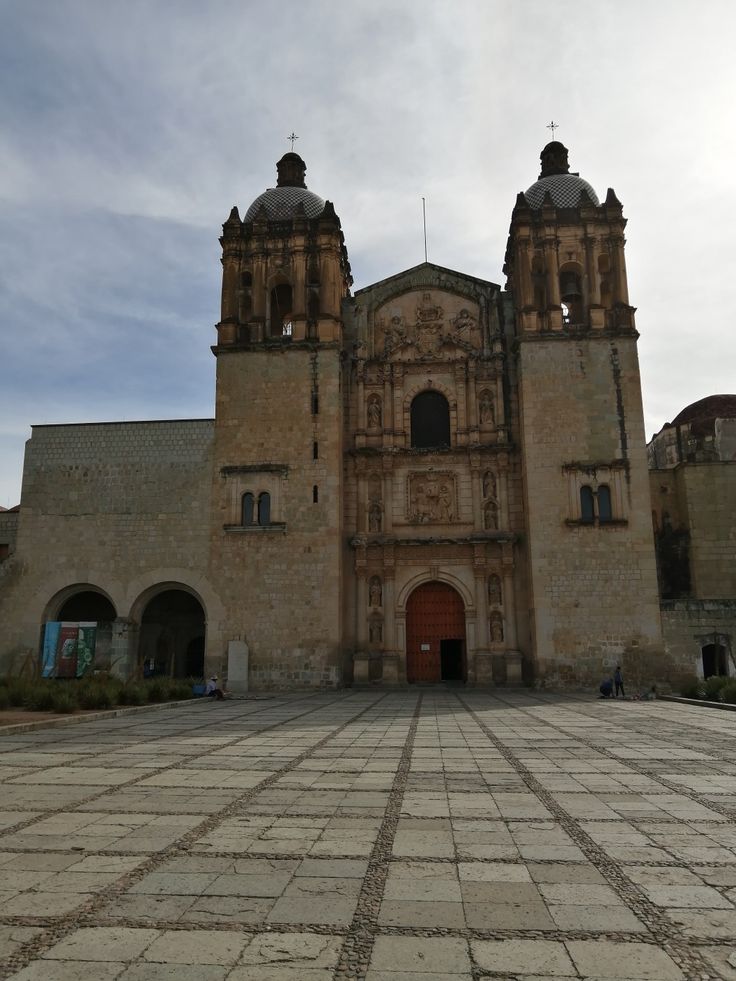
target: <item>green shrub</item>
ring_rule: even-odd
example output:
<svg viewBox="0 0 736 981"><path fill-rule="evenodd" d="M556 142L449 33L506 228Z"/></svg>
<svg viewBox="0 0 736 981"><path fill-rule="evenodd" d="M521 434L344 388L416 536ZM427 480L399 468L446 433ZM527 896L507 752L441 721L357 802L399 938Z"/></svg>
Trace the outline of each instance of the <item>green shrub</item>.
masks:
<svg viewBox="0 0 736 981"><path fill-rule="evenodd" d="M51 712L55 710L55 699L57 692L57 688L54 682L46 681L41 681L33 685L28 687L26 697L24 704L26 708L35 711Z"/></svg>
<svg viewBox="0 0 736 981"><path fill-rule="evenodd" d="M78 697L79 705L85 709L110 709L115 703L114 693L117 694L112 685L95 681L81 685L78 691Z"/></svg>
<svg viewBox="0 0 736 981"><path fill-rule="evenodd" d="M711 701L719 701L721 689L728 683L729 679L727 676L712 676L705 680L705 699Z"/></svg>
<svg viewBox="0 0 736 981"><path fill-rule="evenodd" d="M725 685L720 689L720 697L722 702L729 704L736 704L736 679L729 679Z"/></svg>
<svg viewBox="0 0 736 981"><path fill-rule="evenodd" d="M124 705L142 705L146 699L146 693L139 684L126 684L120 689L119 704Z"/></svg>
<svg viewBox="0 0 736 981"><path fill-rule="evenodd" d="M70 713L75 711L78 707L78 703L75 690L70 686L61 686L52 691L52 703L53 711L60 713Z"/></svg>
<svg viewBox="0 0 736 981"><path fill-rule="evenodd" d="M151 703L162 702L168 700L168 683L163 679L153 679L147 683L147 700Z"/></svg>
<svg viewBox="0 0 736 981"><path fill-rule="evenodd" d="M169 698L172 700L180 700L191 699L193 696L191 683L184 681L175 681L171 683L169 690Z"/></svg>
<svg viewBox="0 0 736 981"><path fill-rule="evenodd" d="M703 697L704 690L703 681L694 675L689 675L681 679L679 689L682 697L694 699L699 699Z"/></svg>

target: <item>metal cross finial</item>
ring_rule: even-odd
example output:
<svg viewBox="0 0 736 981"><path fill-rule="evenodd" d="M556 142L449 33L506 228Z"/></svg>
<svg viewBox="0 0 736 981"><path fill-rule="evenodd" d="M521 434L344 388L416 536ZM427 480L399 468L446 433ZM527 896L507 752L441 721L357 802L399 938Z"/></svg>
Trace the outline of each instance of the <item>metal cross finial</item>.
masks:
<svg viewBox="0 0 736 981"><path fill-rule="evenodd" d="M299 138L292 130L292 134L286 138L291 141L291 149L293 153L294 147L294 142Z"/></svg>
<svg viewBox="0 0 736 981"><path fill-rule="evenodd" d="M559 124L556 124L553 120L545 127L551 130L553 139L554 141L555 132L555 128L559 128Z"/></svg>

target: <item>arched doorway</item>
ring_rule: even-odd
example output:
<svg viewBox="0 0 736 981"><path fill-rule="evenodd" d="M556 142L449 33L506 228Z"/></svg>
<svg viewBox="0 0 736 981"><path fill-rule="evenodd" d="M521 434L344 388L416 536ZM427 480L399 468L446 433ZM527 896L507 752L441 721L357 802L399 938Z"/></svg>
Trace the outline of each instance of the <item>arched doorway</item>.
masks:
<svg viewBox="0 0 736 981"><path fill-rule="evenodd" d="M115 607L110 599L100 591L85 584L68 587L54 597L47 607L42 627L41 640L41 673L43 677L76 678L100 671L109 671L112 666L112 632L116 614Z"/></svg>
<svg viewBox="0 0 736 981"><path fill-rule="evenodd" d="M465 630L465 612L463 600L454 588L445 583L433 581L419 586L411 594L407 602L406 634L407 652L407 679L409 683L451 681L466 681Z"/></svg>
<svg viewBox="0 0 736 981"><path fill-rule="evenodd" d="M701 650L702 655L703 675L705 679L715 675L724 676L728 674L727 659L727 652L725 647L719 643L715 644L711 643L703 646Z"/></svg>
<svg viewBox="0 0 736 981"><path fill-rule="evenodd" d="M141 621L139 648L139 661L142 665L144 674L181 678L188 677L202 677L204 660L205 615L202 606L196 597L183 589L167 589L154 596L145 607Z"/></svg>

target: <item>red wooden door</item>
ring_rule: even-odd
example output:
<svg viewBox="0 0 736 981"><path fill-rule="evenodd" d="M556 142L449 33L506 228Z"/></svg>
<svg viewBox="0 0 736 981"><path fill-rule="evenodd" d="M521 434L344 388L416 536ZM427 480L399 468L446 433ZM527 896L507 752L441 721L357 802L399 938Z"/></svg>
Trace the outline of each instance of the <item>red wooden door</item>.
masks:
<svg viewBox="0 0 736 981"><path fill-rule="evenodd" d="M442 640L454 639L465 640L465 613L462 598L450 585L438 582L428 582L416 588L407 601L406 639L407 647L407 678L409 683L424 682L439 682L441 678L440 644Z"/></svg>

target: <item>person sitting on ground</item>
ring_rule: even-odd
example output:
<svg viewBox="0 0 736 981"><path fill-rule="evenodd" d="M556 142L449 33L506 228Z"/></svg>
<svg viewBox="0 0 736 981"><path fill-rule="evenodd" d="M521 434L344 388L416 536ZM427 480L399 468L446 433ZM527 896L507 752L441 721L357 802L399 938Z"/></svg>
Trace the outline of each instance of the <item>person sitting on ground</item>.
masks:
<svg viewBox="0 0 736 981"><path fill-rule="evenodd" d="M222 700L224 697L224 691L219 687L217 676L213 676L207 683L205 689L205 696Z"/></svg>
<svg viewBox="0 0 736 981"><path fill-rule="evenodd" d="M613 680L609 678L603 680L599 688L600 693L599 698L609 698L613 697Z"/></svg>

